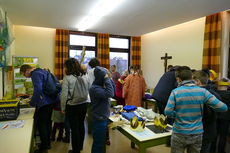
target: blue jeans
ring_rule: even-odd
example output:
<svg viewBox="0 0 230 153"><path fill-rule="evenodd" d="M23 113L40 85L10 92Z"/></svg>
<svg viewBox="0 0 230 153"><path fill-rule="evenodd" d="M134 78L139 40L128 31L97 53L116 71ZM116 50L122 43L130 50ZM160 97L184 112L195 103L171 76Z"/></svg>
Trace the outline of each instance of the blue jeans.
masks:
<svg viewBox="0 0 230 153"><path fill-rule="evenodd" d="M70 129L69 120L67 115L65 115L65 137L70 138Z"/></svg>
<svg viewBox="0 0 230 153"><path fill-rule="evenodd" d="M102 147L105 147L105 136L107 124L107 121L91 121L92 129L93 139L93 143L91 153L102 153L104 148Z"/></svg>

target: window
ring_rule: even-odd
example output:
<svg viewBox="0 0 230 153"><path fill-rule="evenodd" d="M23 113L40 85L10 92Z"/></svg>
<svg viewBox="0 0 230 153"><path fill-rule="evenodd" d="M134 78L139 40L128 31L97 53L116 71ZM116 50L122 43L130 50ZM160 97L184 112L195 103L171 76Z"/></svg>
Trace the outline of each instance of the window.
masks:
<svg viewBox="0 0 230 153"><path fill-rule="evenodd" d="M97 39L93 36L87 36L72 34L70 34L70 45L83 46L88 46L95 47L96 43L95 40Z"/></svg>
<svg viewBox="0 0 230 153"><path fill-rule="evenodd" d="M86 48L86 53L82 64L88 65L88 63L92 57L93 58L96 57L97 51L97 39L96 34L91 33L75 32L71 31L69 35L69 57L71 58L75 58L80 62L82 50L84 45Z"/></svg>
<svg viewBox="0 0 230 153"><path fill-rule="evenodd" d="M110 66L112 65L116 65L116 70L122 75L127 68L128 70L130 55L130 37L120 36L110 36L109 40L110 54Z"/></svg>
<svg viewBox="0 0 230 153"><path fill-rule="evenodd" d="M95 51L86 50L86 52L84 53L86 53L82 64L86 64L87 65L91 58L97 57L95 55ZM75 58L80 62L82 50L69 50L69 57L71 58Z"/></svg>
<svg viewBox="0 0 230 153"><path fill-rule="evenodd" d="M109 44L110 48L120 48L123 49L121 48L125 49L129 49L129 39L114 38L109 38L109 42L111 42Z"/></svg>

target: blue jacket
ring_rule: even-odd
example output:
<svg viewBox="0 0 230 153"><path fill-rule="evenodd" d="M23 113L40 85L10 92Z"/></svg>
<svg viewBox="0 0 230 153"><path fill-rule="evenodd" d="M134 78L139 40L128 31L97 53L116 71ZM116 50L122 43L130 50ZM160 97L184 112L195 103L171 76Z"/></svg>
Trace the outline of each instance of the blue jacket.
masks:
<svg viewBox="0 0 230 153"><path fill-rule="evenodd" d="M38 109L43 106L54 103L57 101L58 101L59 96L58 96L55 98L51 98L47 96L43 93L42 88L43 84L47 78L47 74L48 72L42 69L38 68L31 72L31 77L33 85L33 95L31 99L30 104L32 106L36 106Z"/></svg>
<svg viewBox="0 0 230 153"><path fill-rule="evenodd" d="M179 87L175 89L172 91L165 109L165 114L170 117L175 117L175 121L173 125L173 132L177 133L186 134L199 134L203 133L202 112L203 114L203 105L206 104L208 105L217 111L227 111L227 107L224 103L219 100L207 90L206 89L195 86L194 82L190 80L186 80L182 82L181 82Z"/></svg>
<svg viewBox="0 0 230 153"><path fill-rule="evenodd" d="M171 91L177 87L177 83L175 75L175 69L171 69L171 70L163 74L163 75L158 82L155 88L154 89L152 96L154 99L160 102L162 102L164 106L166 105L171 92Z"/></svg>
<svg viewBox="0 0 230 153"><path fill-rule="evenodd" d="M108 118L110 114L110 100L109 98L114 96L115 90L115 86L114 82L110 79L108 78L104 78L107 73L107 70L104 68L97 66L94 71L95 80L94 81L89 91L89 93L91 101L91 120L94 121L103 121L108 120ZM104 86L105 84L105 88Z"/></svg>

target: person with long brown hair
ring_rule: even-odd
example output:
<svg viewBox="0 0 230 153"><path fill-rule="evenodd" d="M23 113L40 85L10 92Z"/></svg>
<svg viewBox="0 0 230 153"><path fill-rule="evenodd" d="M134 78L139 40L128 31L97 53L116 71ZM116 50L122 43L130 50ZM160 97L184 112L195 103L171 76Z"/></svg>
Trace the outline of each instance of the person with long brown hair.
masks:
<svg viewBox="0 0 230 153"><path fill-rule="evenodd" d="M87 100L79 101L75 101L73 98L74 91L76 88L76 82L78 78L79 77L83 77L88 78L83 74L85 74L79 63L76 59L72 58L65 60L64 67L66 75L64 76L62 85L61 104L61 108L63 113L67 112L66 113L66 114L69 120L71 132L72 144L72 149L73 153L79 153L83 149L83 145L85 133L84 122L87 110Z"/></svg>

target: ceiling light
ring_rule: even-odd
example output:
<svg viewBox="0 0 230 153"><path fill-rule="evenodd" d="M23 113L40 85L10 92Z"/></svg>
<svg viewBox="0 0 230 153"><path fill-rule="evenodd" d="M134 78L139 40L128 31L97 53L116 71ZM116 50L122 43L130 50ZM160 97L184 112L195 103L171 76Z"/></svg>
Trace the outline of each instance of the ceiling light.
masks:
<svg viewBox="0 0 230 153"><path fill-rule="evenodd" d="M82 19L78 25L77 26L77 27L79 31L84 31L90 27L91 27L96 23L104 16L116 8L123 0L100 0L96 5L90 12L89 10L89 15Z"/></svg>

